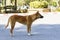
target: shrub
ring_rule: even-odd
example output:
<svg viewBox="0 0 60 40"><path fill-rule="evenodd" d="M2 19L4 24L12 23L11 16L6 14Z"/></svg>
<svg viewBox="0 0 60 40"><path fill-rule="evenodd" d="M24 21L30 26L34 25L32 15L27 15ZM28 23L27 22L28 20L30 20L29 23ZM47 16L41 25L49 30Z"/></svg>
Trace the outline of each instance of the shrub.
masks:
<svg viewBox="0 0 60 40"><path fill-rule="evenodd" d="M55 7L57 6L57 2L54 1L49 4Z"/></svg>
<svg viewBox="0 0 60 40"><path fill-rule="evenodd" d="M40 2L38 1L33 1L35 2L30 2L30 7L37 8L39 8L40 4Z"/></svg>
<svg viewBox="0 0 60 40"><path fill-rule="evenodd" d="M43 8L47 8L48 6L48 2L46 1L42 1L41 4Z"/></svg>
<svg viewBox="0 0 60 40"><path fill-rule="evenodd" d="M30 7L37 8L47 8L48 6L48 2L46 1L40 1L42 2L38 1L34 1L29 3L30 5Z"/></svg>
<svg viewBox="0 0 60 40"><path fill-rule="evenodd" d="M60 6L58 9L57 7L55 11L57 12L60 12Z"/></svg>

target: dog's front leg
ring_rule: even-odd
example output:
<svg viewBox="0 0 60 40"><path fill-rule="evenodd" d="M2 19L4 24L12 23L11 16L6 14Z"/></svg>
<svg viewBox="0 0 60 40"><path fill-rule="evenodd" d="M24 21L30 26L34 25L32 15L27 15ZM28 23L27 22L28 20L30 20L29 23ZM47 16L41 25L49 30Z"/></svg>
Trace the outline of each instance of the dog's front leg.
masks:
<svg viewBox="0 0 60 40"><path fill-rule="evenodd" d="M28 35L31 35L31 24L27 24L27 31Z"/></svg>
<svg viewBox="0 0 60 40"><path fill-rule="evenodd" d="M27 31L28 35L31 35L31 28L32 20L30 16L25 17L27 18Z"/></svg>

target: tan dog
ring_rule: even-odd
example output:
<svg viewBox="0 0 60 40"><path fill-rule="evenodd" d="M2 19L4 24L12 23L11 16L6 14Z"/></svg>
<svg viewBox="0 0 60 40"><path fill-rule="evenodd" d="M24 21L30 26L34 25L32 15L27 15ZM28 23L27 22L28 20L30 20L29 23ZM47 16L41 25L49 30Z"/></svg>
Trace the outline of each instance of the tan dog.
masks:
<svg viewBox="0 0 60 40"><path fill-rule="evenodd" d="M29 36L31 32L31 26L32 22L39 18L43 18L43 17L39 12L38 10L35 14L31 15L23 16L15 15L11 16L8 20L8 22L6 26L6 29L10 21L11 27L10 31L11 35L13 34L13 30L16 22L23 23L21 24L27 25L27 31Z"/></svg>

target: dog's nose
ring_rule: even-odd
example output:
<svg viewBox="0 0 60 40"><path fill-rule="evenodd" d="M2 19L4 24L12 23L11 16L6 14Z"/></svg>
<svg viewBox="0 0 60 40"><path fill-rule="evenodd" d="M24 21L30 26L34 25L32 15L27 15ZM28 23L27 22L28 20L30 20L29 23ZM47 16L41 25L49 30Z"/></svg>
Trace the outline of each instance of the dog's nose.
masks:
<svg viewBox="0 0 60 40"><path fill-rule="evenodd" d="M43 18L43 16L39 17L42 18Z"/></svg>

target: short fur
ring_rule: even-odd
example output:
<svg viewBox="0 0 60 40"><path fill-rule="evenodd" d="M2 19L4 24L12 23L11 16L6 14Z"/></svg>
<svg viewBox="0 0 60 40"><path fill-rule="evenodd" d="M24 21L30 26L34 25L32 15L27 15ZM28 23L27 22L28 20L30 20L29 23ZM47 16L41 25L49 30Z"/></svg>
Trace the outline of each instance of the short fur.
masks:
<svg viewBox="0 0 60 40"><path fill-rule="evenodd" d="M6 29L8 26L10 21L11 26L10 33L13 34L13 30L15 26L16 21L17 22L21 23L25 25L27 25L27 32L30 33L31 33L31 28L32 22L39 18L43 18L43 17L39 12L38 10L35 14L31 15L24 16L16 15L12 15L8 20L8 24L7 22Z"/></svg>

